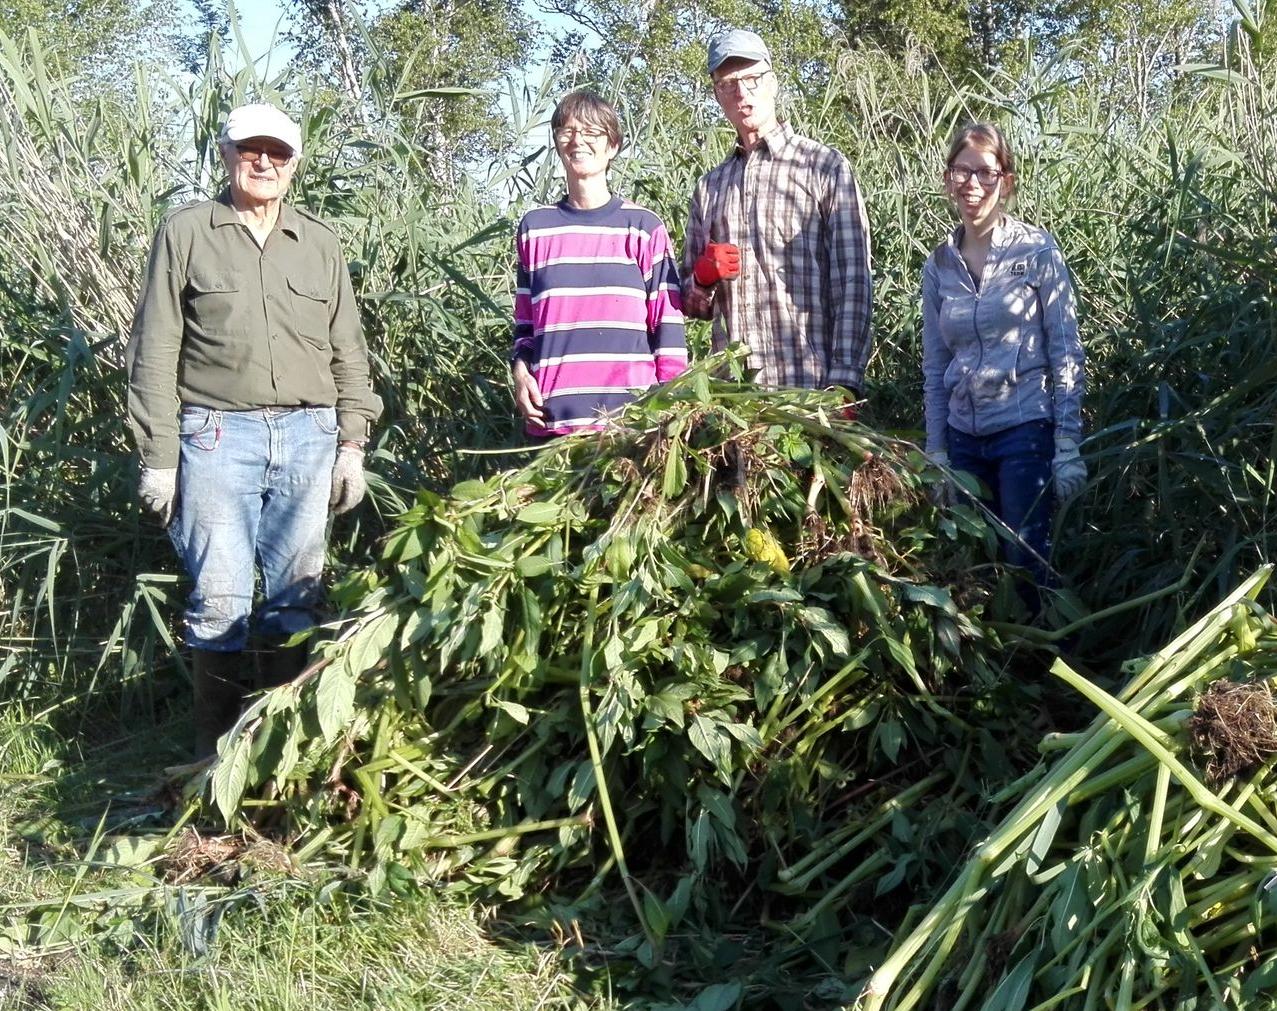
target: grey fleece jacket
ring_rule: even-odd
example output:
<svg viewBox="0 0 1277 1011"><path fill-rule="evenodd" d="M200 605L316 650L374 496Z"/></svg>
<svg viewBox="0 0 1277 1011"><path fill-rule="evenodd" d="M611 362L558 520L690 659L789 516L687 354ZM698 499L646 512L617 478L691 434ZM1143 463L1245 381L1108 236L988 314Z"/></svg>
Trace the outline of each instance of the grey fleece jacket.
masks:
<svg viewBox="0 0 1277 1011"><path fill-rule="evenodd" d="M1081 438L1081 402L1084 390L1084 354L1078 333L1075 299L1069 273L1053 236L1006 214L993 233L992 244L978 289L959 252L962 225L927 258L922 277L924 403L927 451L947 450L947 426L977 436L995 433L1025 422L1044 419L1054 421L1055 435Z"/></svg>

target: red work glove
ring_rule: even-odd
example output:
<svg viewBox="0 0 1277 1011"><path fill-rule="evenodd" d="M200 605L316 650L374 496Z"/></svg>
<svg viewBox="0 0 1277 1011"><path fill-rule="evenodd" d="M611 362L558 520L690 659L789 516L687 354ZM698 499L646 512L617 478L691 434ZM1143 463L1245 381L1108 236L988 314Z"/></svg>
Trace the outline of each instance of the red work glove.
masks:
<svg viewBox="0 0 1277 1011"><path fill-rule="evenodd" d="M840 409L838 413L842 420L855 423L858 419L858 405L855 403L848 403Z"/></svg>
<svg viewBox="0 0 1277 1011"><path fill-rule="evenodd" d="M728 243L709 243L693 267L693 274L696 282L702 287L709 288L719 281L733 279L739 276L740 268L740 252L736 245Z"/></svg>

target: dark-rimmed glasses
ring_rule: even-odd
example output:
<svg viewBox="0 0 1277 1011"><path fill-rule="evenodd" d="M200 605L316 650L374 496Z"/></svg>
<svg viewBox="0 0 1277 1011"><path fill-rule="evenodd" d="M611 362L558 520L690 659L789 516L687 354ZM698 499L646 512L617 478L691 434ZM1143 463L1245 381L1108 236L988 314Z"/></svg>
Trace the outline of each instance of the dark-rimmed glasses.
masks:
<svg viewBox="0 0 1277 1011"><path fill-rule="evenodd" d="M255 163L260 159L263 154L267 157L271 165L276 168L280 168L287 164L293 157L293 152L285 147L267 146L259 143L243 142L236 142L235 147L241 161Z"/></svg>
<svg viewBox="0 0 1277 1011"><path fill-rule="evenodd" d="M971 169L963 166L951 166L947 168L946 173L951 182L956 185L964 185L974 177L979 184L986 189L995 186L1005 173L998 169L990 168Z"/></svg>
<svg viewBox="0 0 1277 1011"><path fill-rule="evenodd" d="M724 95L730 94L738 88L742 93L751 94L757 90L763 80L771 70L767 70L762 72L721 79L714 82L714 89L717 94Z"/></svg>

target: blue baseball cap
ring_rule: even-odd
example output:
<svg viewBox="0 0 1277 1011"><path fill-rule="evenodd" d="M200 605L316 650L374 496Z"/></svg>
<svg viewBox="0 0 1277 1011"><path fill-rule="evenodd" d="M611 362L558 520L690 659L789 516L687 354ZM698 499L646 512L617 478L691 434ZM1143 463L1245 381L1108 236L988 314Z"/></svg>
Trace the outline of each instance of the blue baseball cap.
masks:
<svg viewBox="0 0 1277 1011"><path fill-rule="evenodd" d="M770 68L771 64L771 55L767 46L759 35L751 31L738 29L734 29L718 35L710 42L708 52L708 70L711 75L727 60L737 58L766 63Z"/></svg>

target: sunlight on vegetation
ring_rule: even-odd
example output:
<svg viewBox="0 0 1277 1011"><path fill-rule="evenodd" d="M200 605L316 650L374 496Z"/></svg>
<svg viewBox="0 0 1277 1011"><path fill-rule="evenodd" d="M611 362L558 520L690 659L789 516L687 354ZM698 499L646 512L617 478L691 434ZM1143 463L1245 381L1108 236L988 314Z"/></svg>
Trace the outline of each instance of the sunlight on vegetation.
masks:
<svg viewBox="0 0 1277 1011"><path fill-rule="evenodd" d="M1271 691L1277 648L1268 565L1276 555L1277 325L1273 199L1277 191L1277 9L1236 0L1221 23L1204 3L1052 4L1029 44L1008 3L715 6L546 2L582 26L521 83L499 81L537 41L537 27L498 4L464 25L456 10L348 20L304 22L308 58L272 80L228 67L216 37L187 75L145 64L90 86L67 72L86 37L0 20L0 375L0 1008L180 1008L926 1008L1001 1011L1271 1006L1277 983L1277 780ZM184 585L163 534L139 514L124 421L123 345L149 239L167 209L220 188L215 134L231 106L260 96L282 103L302 122L305 155L293 196L336 228L349 260L385 414L369 445L370 503L332 529L333 618L310 671L252 705L207 776L189 770L189 678L176 642ZM800 130L846 152L863 187L873 230L876 344L860 423L837 421L828 395L760 394L720 361L642 399L609 436L518 451L508 380L514 223L530 203L558 196L545 148L548 111L565 87L593 84L620 104L629 139L612 181L669 223L677 245L693 183L731 143L703 79L703 40L721 17L771 32L787 112ZM1074 275L1087 354L1087 488L1057 515L1054 560L1063 580L1037 625L993 555L1000 532L971 499L936 508L925 493L942 478L911 445L922 427L918 287L923 259L951 227L939 181L949 135L968 118L997 119L1020 154L1018 214L1055 234Z"/></svg>

